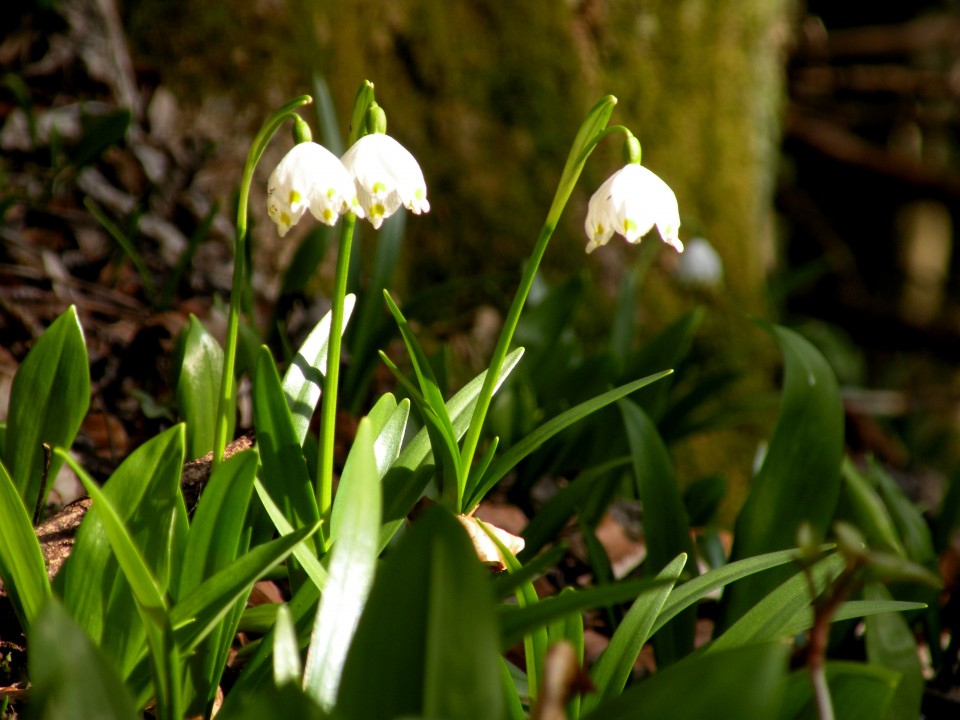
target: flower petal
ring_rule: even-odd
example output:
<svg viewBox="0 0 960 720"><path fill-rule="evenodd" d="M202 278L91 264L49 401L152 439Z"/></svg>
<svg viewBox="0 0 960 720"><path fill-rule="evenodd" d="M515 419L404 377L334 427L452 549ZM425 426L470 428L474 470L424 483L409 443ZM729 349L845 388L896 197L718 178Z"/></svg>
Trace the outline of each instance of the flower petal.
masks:
<svg viewBox="0 0 960 720"><path fill-rule="evenodd" d="M383 221L403 205L416 214L429 211L430 206L426 198L427 189L420 167L413 155L394 139L382 133L374 133L361 138L343 155L342 162L354 179L358 201L368 219L375 228L379 228Z"/></svg>
<svg viewBox="0 0 960 720"><path fill-rule="evenodd" d="M628 164L608 178L590 199L585 227L588 238L587 253L607 242L614 232L620 233L629 243L638 243L656 224L663 240L681 252L683 247L677 236L680 223L676 196L665 182L643 166L636 164Z"/></svg>

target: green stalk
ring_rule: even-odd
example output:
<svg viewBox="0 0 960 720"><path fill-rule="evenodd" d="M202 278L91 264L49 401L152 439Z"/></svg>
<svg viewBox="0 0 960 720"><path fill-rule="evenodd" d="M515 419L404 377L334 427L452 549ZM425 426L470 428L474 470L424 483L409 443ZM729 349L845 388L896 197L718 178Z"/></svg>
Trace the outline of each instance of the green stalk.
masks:
<svg viewBox="0 0 960 720"><path fill-rule="evenodd" d="M328 343L326 372L323 385L318 463L317 488L318 505L321 519L327 522L332 502L332 485L335 430L342 335L344 314L344 304L356 218L352 212L343 216L341 237L338 253L331 312L331 320ZM326 544L326 532L322 540Z"/></svg>
<svg viewBox="0 0 960 720"><path fill-rule="evenodd" d="M297 108L312 102L310 95L303 95L287 103L268 118L252 142L244 167L239 194L236 225L237 233L234 251L234 269L233 274L217 414L215 426L212 469L216 469L222 461L231 417L236 405L236 389L234 381L240 310L242 298L246 251L249 195L255 169L267 145L284 121L288 119Z"/></svg>
<svg viewBox="0 0 960 720"><path fill-rule="evenodd" d="M525 267L519 286L506 318L476 403L461 451L461 470L463 477L458 479L458 487L466 487L482 429L503 364L511 343L524 306L547 246L586 161L598 142L607 134L627 130L618 126L604 130L617 99L612 96L607 96L595 105L588 114L577 134L570 152L551 206L531 256Z"/></svg>

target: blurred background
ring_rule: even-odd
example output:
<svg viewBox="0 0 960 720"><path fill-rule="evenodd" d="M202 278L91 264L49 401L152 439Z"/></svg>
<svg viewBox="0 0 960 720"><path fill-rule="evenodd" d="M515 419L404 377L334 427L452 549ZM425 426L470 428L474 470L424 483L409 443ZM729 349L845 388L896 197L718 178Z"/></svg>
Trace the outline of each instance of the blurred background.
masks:
<svg viewBox="0 0 960 720"><path fill-rule="evenodd" d="M775 343L752 320L759 317L798 329L826 354L843 386L849 448L881 459L922 501L960 466L960 285L953 251L960 205L960 4L952 0L900 3L769 0L574 0L562 3L262 0L203 3L171 0L20 0L0 8L0 371L7 384L33 338L70 302L78 306L92 357L96 395L84 431L90 462L109 467L176 415L174 363L178 335L192 312L216 332L230 282L235 196L250 139L269 112L296 95L311 93L318 101L304 112L318 139L336 151L343 143L354 94L363 79L372 80L392 133L418 157L427 180L432 212L407 223L392 256L372 231L363 236L353 285L363 292L388 263L388 284L448 371L451 389L481 370L553 195L570 143L586 111L606 93L620 98L612 121L630 127L643 144L643 163L671 184L679 198L686 255L679 256L650 235L639 247L615 241L586 257L583 224L588 196L620 163L620 143L609 142L592 155L549 249L534 303L571 298L557 332L526 330L533 352L565 342L580 359L619 343L639 347L702 306L683 382L701 389L699 422L669 437L682 478L722 473L736 503L757 447L775 417L780 362ZM281 347L295 342L325 312L335 240L305 221L280 242L254 192L250 332ZM547 415L563 404L575 394L542 387L516 394L495 420L500 434L522 431L524 412ZM284 131L274 141L258 170L258 188L292 141ZM353 409L384 379L373 369L346 396Z"/></svg>

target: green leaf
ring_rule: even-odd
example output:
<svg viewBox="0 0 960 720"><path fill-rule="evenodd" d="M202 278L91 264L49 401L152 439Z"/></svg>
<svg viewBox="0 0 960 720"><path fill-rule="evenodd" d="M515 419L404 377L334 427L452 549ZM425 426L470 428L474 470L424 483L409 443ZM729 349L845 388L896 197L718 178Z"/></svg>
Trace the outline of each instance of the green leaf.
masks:
<svg viewBox="0 0 960 720"><path fill-rule="evenodd" d="M649 575L671 562L678 551L692 558L696 557L685 506L668 451L655 426L646 413L630 400L621 400L620 407L632 456L638 494L643 506L643 525L647 548L645 571ZM693 647L696 618L696 612L692 609L680 614L669 628L658 634L655 643L658 665L664 667L690 652ZM696 563L692 563L689 572L697 575Z"/></svg>
<svg viewBox="0 0 960 720"><path fill-rule="evenodd" d="M667 584L640 595L634 603L611 638L610 643L600 656L591 673L591 679L596 689L595 693L585 696L582 710L588 714L604 700L621 694L631 674L642 647L651 635L654 622L686 563L687 557L682 553L657 575L657 579L666 580Z"/></svg>
<svg viewBox="0 0 960 720"><path fill-rule="evenodd" d="M496 607L500 618L501 636L501 647L505 650L510 648L522 639L524 635L559 618L584 610L612 605L635 599L640 594L669 583L663 580L651 579L640 579L617 582L541 599L537 604L526 608L504 605Z"/></svg>
<svg viewBox="0 0 960 720"><path fill-rule="evenodd" d="M927 605L923 603L891 600L857 600L844 603L838 607L831 617L831 622L840 622L846 620L862 618L871 618L876 615L890 613L892 614L927 609ZM814 621L814 614L812 608L808 607L801 609L783 629L783 636L795 636L813 627Z"/></svg>
<svg viewBox="0 0 960 720"><path fill-rule="evenodd" d="M292 552L308 577L318 590L322 589L327 579L327 572L318 558L315 548L304 545L297 545ZM281 536L291 535L295 529L285 517L283 511L273 500L263 485L259 480L255 480L254 487L270 519Z"/></svg>
<svg viewBox="0 0 960 720"><path fill-rule="evenodd" d="M29 631L50 592L50 588L43 556L28 513L5 467L0 463L0 577L24 631Z"/></svg>
<svg viewBox="0 0 960 720"><path fill-rule="evenodd" d="M258 463L258 456L254 450L246 450L230 457L213 471L199 500L189 532L177 597L182 598L215 573L225 567L238 556Z"/></svg>
<svg viewBox="0 0 960 720"><path fill-rule="evenodd" d="M441 495L447 498L451 506L459 510L463 500L465 489L460 483L462 478L458 438L451 421L440 389L428 360L405 318L386 290L384 295L387 305L399 328L420 386L425 405L418 408L427 427L435 459L440 456L441 480Z"/></svg>
<svg viewBox="0 0 960 720"><path fill-rule="evenodd" d="M217 716L218 720L262 720L266 718L295 718L299 720L327 720L328 716L296 685L287 684L279 687L271 686L261 688L254 692L230 692L221 711Z"/></svg>
<svg viewBox="0 0 960 720"><path fill-rule="evenodd" d="M626 384L582 403L562 413L539 427L512 447L492 464L478 485L468 489L469 500L465 505L468 511L478 505L485 495L511 470L523 459L552 437L566 428L602 408L627 396L645 386L671 374L673 370L667 370Z"/></svg>
<svg viewBox="0 0 960 720"><path fill-rule="evenodd" d="M925 682L915 637L904 617L896 611L871 615L866 620L866 641L867 657L870 663L899 672L901 676L885 717L889 720L920 717L922 700L925 688ZM870 583L863 589L866 600L882 603L892 603L890 592L883 586L877 583Z"/></svg>
<svg viewBox="0 0 960 720"><path fill-rule="evenodd" d="M331 318L329 311L313 329L301 346L284 375L282 386L290 412L295 433L301 446L306 438L310 422L321 395L324 375L326 371L328 346ZM343 329L346 328L354 308L356 299L355 295L349 294L344 297L344 309Z"/></svg>
<svg viewBox="0 0 960 720"><path fill-rule="evenodd" d="M49 467L45 468L43 444L66 448L71 446L89 406L90 394L89 363L84 339L75 308L71 306L51 324L25 358L15 376L11 387L5 446L3 460L29 514L44 500L48 487L42 487L44 480L49 484L60 469L63 460L52 456Z"/></svg>
<svg viewBox="0 0 960 720"><path fill-rule="evenodd" d="M381 550L389 542L419 498L431 477L433 468L423 465L432 451L428 432L425 427L406 445L383 479L384 517L384 526L381 532ZM486 376L485 370L468 383L447 402L446 409L458 441L467 430L481 388ZM510 374L522 356L523 349L519 348L506 355L495 391Z"/></svg>
<svg viewBox="0 0 960 720"><path fill-rule="evenodd" d="M167 603L162 585L153 574L140 550L126 527L123 517L108 497L78 463L71 458L66 452L59 448L55 452L60 455L77 475L97 509L104 531L120 567L129 584L135 598L144 611L144 619L160 625L167 609Z"/></svg>
<svg viewBox="0 0 960 720"><path fill-rule="evenodd" d="M216 339L208 332L197 318L191 314L184 344L184 354L177 387L177 396L181 416L187 425L187 457L191 459L200 457L213 450L214 432L222 371L223 351ZM227 429L228 437L233 437L233 425ZM236 414L231 412L229 416L232 420Z"/></svg>
<svg viewBox="0 0 960 720"><path fill-rule="evenodd" d="M629 689L621 695L601 704L588 717L592 720L625 720L637 718L669 718L673 720L700 720L717 717L732 718L739 720L769 720L779 708L786 673L789 647L779 642L751 645L712 654L698 654L690 656Z"/></svg>
<svg viewBox="0 0 960 720"><path fill-rule="evenodd" d="M835 579L843 569L845 560L838 554L833 554L815 563L809 570L812 584L804 572L797 572L756 604L709 646L705 651L713 652L784 637L788 635L794 618L811 604L811 590L819 595L830 581Z"/></svg>
<svg viewBox="0 0 960 720"><path fill-rule="evenodd" d="M851 662L831 661L826 664L825 669L835 717L844 720L875 720L885 717L899 678L898 673L884 667ZM818 720L820 716L813 695L809 670L803 669L790 675L784 693L784 699L777 720Z"/></svg>
<svg viewBox="0 0 960 720"><path fill-rule="evenodd" d="M133 720L141 717L121 678L108 658L73 621L56 598L49 598L29 634L29 675L32 686L30 700L30 717L45 720L87 720L91 718L106 720Z"/></svg>
<svg viewBox="0 0 960 720"><path fill-rule="evenodd" d="M297 433L272 356L266 347L261 347L254 376L253 397L254 422L257 434L257 444L262 466L262 483L273 500L282 508L284 516L295 528L310 527L320 519L314 487L309 474L301 445L302 440Z"/></svg>
<svg viewBox="0 0 960 720"><path fill-rule="evenodd" d="M175 599L181 600L192 592L204 581L233 562L244 545L246 520L252 493L252 488L258 465L258 457L253 449L234 454L214 469L199 500L189 532L180 580ZM190 679L204 703L212 699L211 693L215 693L228 656L242 607L235 607L233 617L226 617L204 642L204 646L188 659ZM192 705L191 712L202 712L203 707Z"/></svg>
<svg viewBox="0 0 960 720"><path fill-rule="evenodd" d="M278 687L288 683L299 684L302 672L299 645L294 624L288 607L284 604L280 604L276 611L275 630L273 638L273 655L274 685Z"/></svg>
<svg viewBox="0 0 960 720"><path fill-rule="evenodd" d="M838 509L838 517L848 517L857 528L864 533L868 546L905 556L905 552L891 517L881 498L871 484L860 472L849 458L845 457L842 463L842 473L843 481Z"/></svg>
<svg viewBox="0 0 960 720"><path fill-rule="evenodd" d="M494 597L500 599L505 598L516 590L520 585L533 580L542 575L561 560L569 548L564 544L559 544L520 567L507 573L502 573L492 576L491 582Z"/></svg>
<svg viewBox="0 0 960 720"><path fill-rule="evenodd" d="M669 368L676 368L687 355L705 314L704 308L698 307L671 324L650 340L644 343L643 347L629 363L629 377L643 376ZM659 421L662 417L666 408L667 399L672 383L666 381L639 392L632 400L644 410L650 417Z"/></svg>
<svg viewBox="0 0 960 720"><path fill-rule="evenodd" d="M247 595L256 581L290 554L294 547L311 536L320 527L318 523L310 527L300 529L264 544L255 547L205 581L173 607L169 614L177 645L184 652L188 652L197 645L236 602Z"/></svg>
<svg viewBox="0 0 960 720"><path fill-rule="evenodd" d="M528 687L531 699L536 700L540 688L544 681L544 663L549 641L548 632L544 627L536 627L523 636ZM479 519L475 521L495 545L505 566L510 573L520 572L522 568L516 558L489 527ZM532 582L528 581L518 584L516 592L517 607L522 608L532 607L540 601Z"/></svg>
<svg viewBox="0 0 960 720"><path fill-rule="evenodd" d="M408 715L470 720L481 717L496 720L504 715L496 626L485 572L462 526L443 509L433 505L415 521L386 558L378 573L344 668L336 710L341 717L373 720Z"/></svg>
<svg viewBox="0 0 960 720"><path fill-rule="evenodd" d="M360 422L354 442L342 473L331 516L331 539L333 543L327 581L322 594L308 651L303 681L305 690L326 710L331 710L335 702L346 657L373 582L379 550L379 535L381 515L381 489L374 448L374 431L370 419L364 418Z"/></svg>
<svg viewBox="0 0 960 720"><path fill-rule="evenodd" d="M683 610L693 605L710 594L744 577L775 567L798 561L801 556L799 551L794 549L771 553L731 563L709 571L674 588L664 605L658 617L651 634L655 634L663 625Z"/></svg>
<svg viewBox="0 0 960 720"><path fill-rule="evenodd" d="M572 483L563 488L546 503L532 518L522 533L526 543L524 550L518 556L523 563L554 539L567 524L569 520L596 490L597 483L607 482L613 472L622 470L630 463L631 457L621 457L583 470Z"/></svg>
<svg viewBox="0 0 960 720"><path fill-rule="evenodd" d="M377 475L382 479L399 456L402 445L410 410L410 402L406 398L398 404L392 395L386 393L374 407L369 414L376 436L374 447ZM382 405L386 408L391 408L389 416L378 422L373 415Z"/></svg>
<svg viewBox="0 0 960 720"><path fill-rule="evenodd" d="M840 490L840 469L843 452L843 411L836 380L832 370L821 354L807 341L794 332L778 326L769 326L769 330L779 342L785 360L785 375L778 420L762 466L752 483L749 494L736 520L732 559L737 560L794 546L799 525L807 522L816 534L823 537L834 514ZM786 569L752 577L731 587L725 597L724 625L734 621L761 597L783 581L787 573Z"/></svg>
<svg viewBox="0 0 960 720"><path fill-rule="evenodd" d="M129 529L134 543L163 592L178 585L175 575L182 566L182 556L187 530L186 512L179 485L184 457L185 434L183 425L177 425L143 444L126 459L101 489L119 515L122 524ZM145 640L144 629L124 573L120 571L100 510L94 502L77 533L72 553L54 582L66 606L78 623L125 675L142 653Z"/></svg>

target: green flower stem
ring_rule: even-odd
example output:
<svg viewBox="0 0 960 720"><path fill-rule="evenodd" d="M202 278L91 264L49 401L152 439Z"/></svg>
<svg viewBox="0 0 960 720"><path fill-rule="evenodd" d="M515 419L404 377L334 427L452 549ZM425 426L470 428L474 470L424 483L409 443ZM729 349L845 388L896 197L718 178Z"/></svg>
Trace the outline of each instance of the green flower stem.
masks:
<svg viewBox="0 0 960 720"><path fill-rule="evenodd" d="M524 306L545 251L587 159L601 139L612 132L630 132L621 126L605 129L617 99L612 96L607 96L597 103L588 114L576 136L551 206L531 256L527 264L494 351L461 450L461 470L463 477L457 479L461 498L465 495L462 489L466 487L482 429L503 364L513 338Z"/></svg>
<svg viewBox="0 0 960 720"><path fill-rule="evenodd" d="M349 271L352 242L357 218L352 212L343 215L333 294L327 356L327 366L323 386L319 443L317 486L318 505L321 519L327 522L332 502L332 488L335 430L342 335L344 315L344 302Z"/></svg>
<svg viewBox="0 0 960 720"><path fill-rule="evenodd" d="M239 323L245 268L249 195L255 169L267 145L281 125L294 114L295 109L312 102L310 95L303 95L284 105L268 118L252 142L244 167L238 201L236 226L237 232L234 251L234 269L233 274L217 414L214 432L213 458L212 469L216 469L222 461L231 417L236 405L236 389L234 380Z"/></svg>

